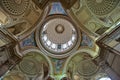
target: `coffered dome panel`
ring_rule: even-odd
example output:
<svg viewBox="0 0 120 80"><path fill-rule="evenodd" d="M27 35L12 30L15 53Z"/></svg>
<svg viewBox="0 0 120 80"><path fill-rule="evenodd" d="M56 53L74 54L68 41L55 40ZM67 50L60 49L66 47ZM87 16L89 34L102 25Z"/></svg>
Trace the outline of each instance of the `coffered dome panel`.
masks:
<svg viewBox="0 0 120 80"><path fill-rule="evenodd" d="M19 66L21 71L26 74L33 75L35 75L40 72L41 68L42 67L39 67L38 61L35 61L37 60L30 58L32 59L28 58L30 59L24 59L21 61Z"/></svg>
<svg viewBox="0 0 120 80"><path fill-rule="evenodd" d="M43 70L48 70L49 68L49 63L48 63L46 58L45 57L41 55L42 54L34 51L33 51L31 52L26 53L26 54L23 58L21 62L20 62L18 66L19 66L20 71L23 72L23 73L28 75L29 76L34 76L40 73L42 74L40 75L44 74L45 71ZM46 69L43 68L46 67Z"/></svg>
<svg viewBox="0 0 120 80"><path fill-rule="evenodd" d="M119 0L85 0L86 2L87 7L91 10L89 11L91 11L95 14L100 16L108 14L116 8L119 2Z"/></svg>
<svg viewBox="0 0 120 80"><path fill-rule="evenodd" d="M4 10L9 13L13 15L20 15L24 13L28 7L29 5L29 0L0 0L0 3Z"/></svg>
<svg viewBox="0 0 120 80"><path fill-rule="evenodd" d="M77 67L77 72L81 75L86 76L90 76L94 74L98 71L98 68L93 61L89 59L90 60L85 60L80 62Z"/></svg>

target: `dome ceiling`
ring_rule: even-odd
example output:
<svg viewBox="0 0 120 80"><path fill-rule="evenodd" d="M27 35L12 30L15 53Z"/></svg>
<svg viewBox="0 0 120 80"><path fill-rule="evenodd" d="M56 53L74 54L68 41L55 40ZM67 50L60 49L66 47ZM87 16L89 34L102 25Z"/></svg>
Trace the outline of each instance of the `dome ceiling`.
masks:
<svg viewBox="0 0 120 80"><path fill-rule="evenodd" d="M1 78L0 79L7 80L63 80L98 80L103 77L109 77L99 66L96 59L99 55L100 50L95 41L105 32L115 26L112 24L117 24L119 20L118 15L115 15L118 17L113 18L118 9L119 5L119 0L112 1L112 0L107 1L103 0L89 1L91 0L67 0L63 1L63 0L58 1L50 0L1 0L0 3L0 40L0 66L2 66L0 73Z"/></svg>
<svg viewBox="0 0 120 80"><path fill-rule="evenodd" d="M40 38L40 44L37 46L42 45L41 47L44 47L45 51L46 51L49 53L47 54L52 53L51 55L52 57L54 56L58 56L65 57L66 54L70 54L69 52L74 48L78 48L78 45L76 44L79 44L79 38L81 35L79 37L80 32L78 31L79 29L73 24L71 22L68 17L67 17L63 15L53 15L55 16L51 16L46 19L46 21L45 21L37 34L41 34L38 36L36 36Z"/></svg>

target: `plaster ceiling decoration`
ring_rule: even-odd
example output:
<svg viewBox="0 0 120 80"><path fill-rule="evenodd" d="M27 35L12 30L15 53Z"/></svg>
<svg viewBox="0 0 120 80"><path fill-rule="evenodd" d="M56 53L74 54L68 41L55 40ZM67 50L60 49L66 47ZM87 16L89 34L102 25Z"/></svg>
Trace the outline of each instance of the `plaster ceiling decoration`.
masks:
<svg viewBox="0 0 120 80"><path fill-rule="evenodd" d="M118 5L119 4L119 0L85 0L86 4L88 8L89 10L90 8L90 11L94 13L96 15L100 16L108 14L114 10Z"/></svg>
<svg viewBox="0 0 120 80"><path fill-rule="evenodd" d="M83 5L79 4L81 3L80 0L77 0L75 4L73 6L74 9L78 9Z"/></svg>
<svg viewBox="0 0 120 80"><path fill-rule="evenodd" d="M9 13L13 15L17 15L16 16L23 14L25 12L29 5L29 0L0 0L1 8L2 6L4 10Z"/></svg>
<svg viewBox="0 0 120 80"><path fill-rule="evenodd" d="M19 23L10 27L7 28L8 31L15 35L20 35L26 32L28 28L27 29L28 25L27 27L27 22L21 22L23 23Z"/></svg>
<svg viewBox="0 0 120 80"><path fill-rule="evenodd" d="M89 59L87 60L82 61L78 64L77 69L78 73L83 76L90 76L94 74L98 71L98 68L92 60Z"/></svg>
<svg viewBox="0 0 120 80"><path fill-rule="evenodd" d="M79 31L78 31L79 29L70 21L68 17L61 15L56 15L56 16L55 18L55 14L53 17L48 17L50 18L46 20L42 26L42 28L40 28L39 33L40 43L44 49L54 56L55 55L61 56L65 54L65 55L75 47L77 47L75 46L80 44L77 44L79 39Z"/></svg>
<svg viewBox="0 0 120 80"><path fill-rule="evenodd" d="M120 2L119 0L79 0L79 2L76 2L72 7L71 9L67 11L74 20L76 20L76 21L79 25L83 25L80 27L85 31L90 34L94 37L99 37L97 36L101 35L111 28L112 28L112 26L118 22L120 17L118 16L120 15L118 15L120 11L118 10L120 10L119 6Z"/></svg>
<svg viewBox="0 0 120 80"><path fill-rule="evenodd" d="M39 62L34 59L30 58L31 59L26 59L24 58L20 63L19 67L22 72L29 75L36 75L38 73L40 73L38 72L42 69L41 68L38 63Z"/></svg>
<svg viewBox="0 0 120 80"><path fill-rule="evenodd" d="M1 7L1 11L6 11L12 20L12 18L13 18L13 22L11 21L7 28L3 28L4 26L0 27L0 31L3 30L2 31L6 34L10 33L9 35L9 36L5 36L0 32L0 76L0 80L71 80L92 80L92 78L94 78L94 80L101 80L102 77L93 77L99 74L101 69L98 64L99 64L99 60L101 61L99 57L100 50L96 43L96 39L92 33L90 34L89 29L87 32L87 28L84 27L85 23L89 22L93 16L88 10L83 2L83 0L70 0L63 1L65 0L60 0L60 2L53 1L47 2L50 0L2 0L0 1ZM91 0L86 0L86 4L88 4L88 9L94 10L96 15L104 15L108 13L109 13L108 7L109 8L111 12L117 5L115 6L117 0L114 2L111 0L103 1L105 0L98 0L91 2L89 1ZM92 29L93 33L101 27L95 24L88 24L90 29ZM77 1L75 5L73 6L74 10L73 11L75 14L71 16L69 10L75 1ZM3 50L1 46L6 46L5 49L9 49L7 51ZM11 39L5 39L9 37L13 38L13 42L9 41ZM102 11L101 12L101 8L105 8L106 12ZM34 2L38 1L38 4L34 3L32 3L32 1ZM14 20L18 21L17 24L13 23L15 21ZM15 55L8 56L9 53ZM31 3L30 7L29 5L29 1L31 1ZM25 15L22 15L25 11L26 11ZM74 18L82 19L78 21L78 20ZM103 6L97 5L97 4L101 4ZM97 6L98 6L98 8L94 8ZM90 4L96 3L93 5ZM91 7L95 6L91 9ZM96 19L95 20L99 23ZM65 2L65 4L62 3ZM83 21L83 23L80 22ZM2 69L1 67L2 64Z"/></svg>
<svg viewBox="0 0 120 80"><path fill-rule="evenodd" d="M42 17L41 13L44 11L40 9L39 10L38 6L35 5L34 2L30 1L30 0L25 0L21 1L21 4L14 4L19 6L17 7L15 7L19 9L16 9L20 11L19 8L18 7L20 7L21 5L22 8L21 8L23 11L25 9L25 10L25 14L24 11L23 13L19 15L14 15L13 13L13 15L8 12L3 11L6 10L2 7L2 4L1 7L2 8L1 11L5 13L3 14L6 14L8 18L9 23L3 25L3 26L1 27L6 28L7 32L14 35L16 38L20 40L25 38L25 37L29 35L35 30L37 23L39 23L40 20L41 22ZM23 4L24 6L23 2L24 1L27 3L27 1L28 1L28 8L27 6L26 10L24 7L23 9ZM15 5L13 4L12 4L13 6ZM11 0L10 2L12 2ZM18 1L19 3L19 0Z"/></svg>
<svg viewBox="0 0 120 80"><path fill-rule="evenodd" d="M41 54L33 51L32 52L28 52L23 58L21 62L20 62L18 66L19 66L20 71L21 71L25 74L29 76L34 76L39 74L44 75L45 74L44 71L44 67L47 66L46 69L47 70L49 69L47 69L49 66L45 58L41 55L39 55Z"/></svg>
<svg viewBox="0 0 120 80"><path fill-rule="evenodd" d="M98 72L99 68L93 61L92 57L89 52L80 52L82 51L78 52L70 56L66 63L66 69L64 69L68 71L66 71L68 75L71 79L71 80L75 80L77 78L79 80L80 79L85 80L81 78L86 78L92 76Z"/></svg>

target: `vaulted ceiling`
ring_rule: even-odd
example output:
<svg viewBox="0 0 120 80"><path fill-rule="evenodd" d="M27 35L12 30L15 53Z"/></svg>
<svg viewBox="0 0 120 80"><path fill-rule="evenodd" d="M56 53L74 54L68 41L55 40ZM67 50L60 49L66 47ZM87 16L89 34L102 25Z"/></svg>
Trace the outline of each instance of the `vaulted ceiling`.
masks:
<svg viewBox="0 0 120 80"><path fill-rule="evenodd" d="M105 80L111 80L105 72L99 65L100 47L96 44L96 40L97 40L103 35L107 33L112 31L120 22L120 5L119 0L0 0L0 73L1 79L6 80L102 80L102 78L108 78ZM110 44L113 45L114 43Z"/></svg>

